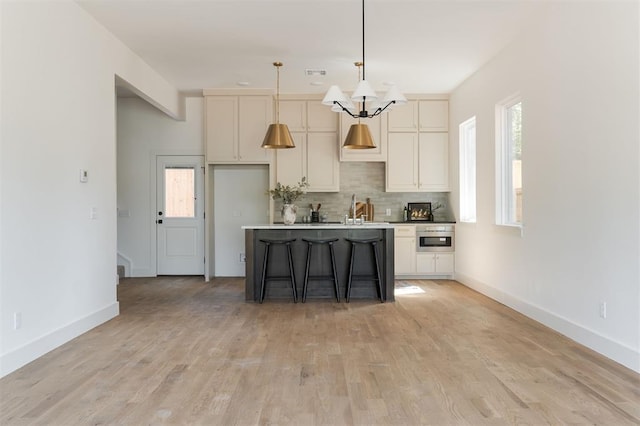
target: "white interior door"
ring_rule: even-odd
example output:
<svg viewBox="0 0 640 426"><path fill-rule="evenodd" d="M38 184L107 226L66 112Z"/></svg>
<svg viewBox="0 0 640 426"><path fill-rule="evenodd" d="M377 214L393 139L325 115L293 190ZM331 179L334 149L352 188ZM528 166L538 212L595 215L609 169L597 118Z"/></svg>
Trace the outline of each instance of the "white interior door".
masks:
<svg viewBox="0 0 640 426"><path fill-rule="evenodd" d="M156 202L157 212L156 221L157 243L157 275L204 275L204 162L202 156L157 156L157 191Z"/></svg>

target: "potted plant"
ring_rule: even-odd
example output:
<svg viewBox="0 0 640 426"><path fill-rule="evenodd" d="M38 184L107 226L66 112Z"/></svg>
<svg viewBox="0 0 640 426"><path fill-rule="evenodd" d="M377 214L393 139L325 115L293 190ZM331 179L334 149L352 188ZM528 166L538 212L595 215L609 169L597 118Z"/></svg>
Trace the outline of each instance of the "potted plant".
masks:
<svg viewBox="0 0 640 426"><path fill-rule="evenodd" d="M301 181L294 186L288 185L283 185L279 182L276 184L275 188L268 191L273 200L282 199L283 204L281 212L283 222L288 225L294 224L296 219L297 207L293 204L300 196L306 193L306 189L309 185L305 177L302 177Z"/></svg>

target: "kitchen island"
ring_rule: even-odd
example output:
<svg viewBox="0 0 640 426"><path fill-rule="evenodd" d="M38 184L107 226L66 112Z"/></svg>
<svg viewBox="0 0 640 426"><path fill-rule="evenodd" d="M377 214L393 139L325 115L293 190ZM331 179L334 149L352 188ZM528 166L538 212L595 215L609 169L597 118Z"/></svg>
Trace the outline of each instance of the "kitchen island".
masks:
<svg viewBox="0 0 640 426"><path fill-rule="evenodd" d="M388 223L367 222L363 224L350 225L323 223L285 225L281 224L244 226L245 236L246 266L245 301L259 301L265 245L259 239L297 239L292 243L293 267L298 295L302 296L307 252L307 244L301 238L311 238L315 239L334 238L339 239L334 244L335 256L341 302L344 302L348 278L351 247L346 238L368 239L380 238L377 248L380 271L380 279L384 301L394 301L394 226ZM312 275L331 275L331 264L328 247L314 247L311 263ZM269 274L288 275L288 261L285 247L277 247L270 250ZM374 281L352 281L351 301L362 299L378 300L376 285ZM334 290L332 281L310 281L307 294L307 303L312 299L334 299ZM273 299L292 300L292 295L290 281L272 281L267 284L265 300ZM358 246L354 268L354 273L371 273L374 267L373 257L370 251Z"/></svg>

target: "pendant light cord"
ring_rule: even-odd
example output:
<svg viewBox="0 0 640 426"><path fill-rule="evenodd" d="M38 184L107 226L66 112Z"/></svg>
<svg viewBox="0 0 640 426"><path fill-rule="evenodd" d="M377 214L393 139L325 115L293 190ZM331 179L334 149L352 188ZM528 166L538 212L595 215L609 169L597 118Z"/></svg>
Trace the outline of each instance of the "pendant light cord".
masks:
<svg viewBox="0 0 640 426"><path fill-rule="evenodd" d="M362 80L365 80L365 27L365 9L364 0L362 0L362 64L363 62L362 69Z"/></svg>

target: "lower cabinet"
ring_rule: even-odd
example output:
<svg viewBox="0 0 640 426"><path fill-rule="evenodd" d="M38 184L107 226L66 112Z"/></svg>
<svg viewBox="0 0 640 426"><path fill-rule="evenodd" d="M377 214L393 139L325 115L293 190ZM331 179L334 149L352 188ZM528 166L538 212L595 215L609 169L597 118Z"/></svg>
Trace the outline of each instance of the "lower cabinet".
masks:
<svg viewBox="0 0 640 426"><path fill-rule="evenodd" d="M415 254L416 246L416 242L415 237L394 237L394 267L396 275L405 275L414 274L416 271L416 258Z"/></svg>
<svg viewBox="0 0 640 426"><path fill-rule="evenodd" d="M418 253L416 256L416 273L421 274L453 275L454 270L454 253L448 252L440 252L438 253Z"/></svg>
<svg viewBox="0 0 640 426"><path fill-rule="evenodd" d="M396 225L394 229L395 233L394 240L394 273L396 277L411 278L419 278L433 276L448 276L453 278L454 272L454 252L417 252L416 229L414 225Z"/></svg>

